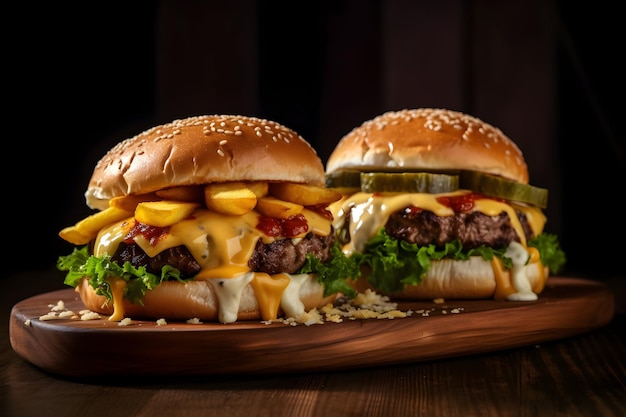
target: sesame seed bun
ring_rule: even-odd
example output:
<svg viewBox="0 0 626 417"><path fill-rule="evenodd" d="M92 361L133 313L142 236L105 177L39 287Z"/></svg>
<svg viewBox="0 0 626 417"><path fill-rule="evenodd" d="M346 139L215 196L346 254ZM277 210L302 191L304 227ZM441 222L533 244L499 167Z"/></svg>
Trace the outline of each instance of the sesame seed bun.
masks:
<svg viewBox="0 0 626 417"><path fill-rule="evenodd" d="M108 207L108 202L112 197L148 193L175 186L194 185L228 181L287 181L322 186L325 180L323 165L315 150L296 132L276 122L258 118L233 115L208 115L187 118L154 127L116 145L97 163L85 193L86 203L91 208L103 210Z"/></svg>
<svg viewBox="0 0 626 417"><path fill-rule="evenodd" d="M385 113L355 128L340 140L327 162L325 171L329 174L339 170L354 169L361 171L420 171L473 170L498 175L527 185L529 179L527 166L521 151L501 130L477 118L459 112L441 109L421 108Z"/></svg>

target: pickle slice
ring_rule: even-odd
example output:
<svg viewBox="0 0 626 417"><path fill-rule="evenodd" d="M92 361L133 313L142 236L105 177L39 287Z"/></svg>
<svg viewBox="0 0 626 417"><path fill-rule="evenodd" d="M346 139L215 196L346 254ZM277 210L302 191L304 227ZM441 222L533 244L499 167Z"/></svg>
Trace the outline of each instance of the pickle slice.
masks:
<svg viewBox="0 0 626 417"><path fill-rule="evenodd" d="M326 188L349 188L360 189L360 171L338 171L326 175Z"/></svg>
<svg viewBox="0 0 626 417"><path fill-rule="evenodd" d="M523 202L543 208L547 208L548 196L548 190L546 189L520 183L493 175L474 171L461 171L460 176L460 184L461 188L478 192L488 196L500 198L508 200Z"/></svg>
<svg viewBox="0 0 626 417"><path fill-rule="evenodd" d="M459 179L458 175L452 175L435 173L417 172L390 173L376 172L371 172L369 173L361 173L360 178L361 191L368 193L381 192L427 193L434 194L452 192L459 189Z"/></svg>

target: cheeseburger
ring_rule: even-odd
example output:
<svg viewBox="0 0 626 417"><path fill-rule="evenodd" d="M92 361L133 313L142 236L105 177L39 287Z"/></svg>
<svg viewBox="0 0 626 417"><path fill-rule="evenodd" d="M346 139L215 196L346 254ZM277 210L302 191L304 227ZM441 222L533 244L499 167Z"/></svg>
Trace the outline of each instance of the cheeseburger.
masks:
<svg viewBox="0 0 626 417"><path fill-rule="evenodd" d="M308 142L291 129L272 121L233 115L213 115L189 118L154 127L114 146L95 166L85 194L86 204L96 212L60 232L60 237L76 246L72 254L60 257L56 266L67 273L65 283L75 288L86 307L117 321L128 318L220 321L224 324L246 319L272 320L280 317L297 317L306 311L333 301L340 294L354 294L345 280L352 268L337 244L328 205L342 197L338 192L324 188L325 174L322 162Z"/></svg>
<svg viewBox="0 0 626 417"><path fill-rule="evenodd" d="M547 207L547 190L530 185L527 166L521 151L501 130L469 115L449 110L424 108L385 113L355 128L341 139L326 163L326 185L343 193L343 199L330 205L336 229L344 252L361 266L362 276L353 283L359 292L368 287L398 299L471 298L492 298L500 300L536 300L550 274L557 273L566 260L555 235L543 233L546 217L541 211Z"/></svg>

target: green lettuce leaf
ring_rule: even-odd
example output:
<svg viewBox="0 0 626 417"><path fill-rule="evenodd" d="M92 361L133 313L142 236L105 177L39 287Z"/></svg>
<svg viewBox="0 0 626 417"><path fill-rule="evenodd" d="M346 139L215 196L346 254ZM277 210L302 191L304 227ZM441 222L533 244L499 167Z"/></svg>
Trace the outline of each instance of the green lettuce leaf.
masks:
<svg viewBox="0 0 626 417"><path fill-rule="evenodd" d="M505 256L506 248L496 249L484 246L469 250L464 250L460 241L456 240L447 244L439 250L435 245L419 246L395 239L387 234L383 228L374 237L367 242L362 253L355 253L353 256L358 264L367 266L371 270L367 278L371 285L383 292L388 293L399 292L407 285L416 285L420 283L430 268L431 261L443 259L468 260L470 256L481 256L485 261L490 261L497 256L502 262L504 267L508 269L512 267L512 260ZM558 272L565 262L565 254L560 250L556 236L543 234L527 242L530 246L534 246L540 251L542 261L554 273Z"/></svg>
<svg viewBox="0 0 626 417"><path fill-rule="evenodd" d="M551 274L558 274L567 262L566 256L564 252L561 248L558 239L556 235L552 234L543 233L529 240L527 245L534 247L539 251L541 260L544 266L548 266Z"/></svg>
<svg viewBox="0 0 626 417"><path fill-rule="evenodd" d="M347 279L356 279L360 274L360 269L355 258L346 256L341 250L339 244L335 243L331 249L331 260L326 263L322 263L319 259L312 255L308 254L305 262L298 272L306 274L313 273L318 274L318 282L324 286L324 296L329 296L335 293L340 292L344 294L349 298L353 298L356 294L353 288L347 283Z"/></svg>
<svg viewBox="0 0 626 417"><path fill-rule="evenodd" d="M117 277L127 281L123 297L134 303L142 304L142 299L146 292L154 288L164 281L169 280L186 281L180 277L180 271L170 266L163 267L160 275L149 273L145 267L134 268L128 261L121 266L111 260L110 256L97 257L89 254L87 246L80 248L75 248L70 255L58 257L57 268L62 271L67 271L64 283L69 286L76 287L82 278L89 277L89 284L95 290L96 294L106 296L108 300L112 300L112 292L107 278Z"/></svg>
<svg viewBox="0 0 626 417"><path fill-rule="evenodd" d="M125 280L127 283L123 297L134 303L141 304L146 292L154 288L164 281L171 280L186 281L180 277L180 271L170 266L164 266L158 276L147 271L145 267L136 268L128 262L121 266L111 260L110 256L97 257L89 254L87 246L80 248L75 248L70 255L58 257L57 268L62 271L67 271L64 283L69 286L76 287L84 277L89 277L89 283L98 295L106 296L108 300L112 300L112 292L107 278L118 277ZM348 284L346 279L359 277L359 269L354 260L345 256L336 243L331 249L333 257L331 261L324 264L318 259L311 255L307 255L306 262L297 273L318 273L318 280L324 287L325 297L340 291L350 297L356 295L354 291Z"/></svg>

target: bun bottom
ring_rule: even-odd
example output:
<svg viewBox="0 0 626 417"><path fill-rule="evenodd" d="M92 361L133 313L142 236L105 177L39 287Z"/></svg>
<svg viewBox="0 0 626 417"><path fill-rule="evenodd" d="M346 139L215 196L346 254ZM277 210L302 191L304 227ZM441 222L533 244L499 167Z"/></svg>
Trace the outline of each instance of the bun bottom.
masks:
<svg viewBox="0 0 626 417"><path fill-rule="evenodd" d="M129 318L144 319L188 320L194 318L204 321L219 321L219 302L215 291L210 283L205 280L191 281L183 283L176 281L167 281L147 292L143 300L143 305L131 303L127 300L123 300L124 316ZM87 279L86 277L75 287L86 309L105 315L114 315L114 301L108 301L105 296L97 295ZM300 287L299 297L304 306L305 311L321 307L336 300L337 295L323 297L323 286L319 284L314 276L309 276ZM242 291L236 320L258 320L262 319L261 309L252 286L248 283ZM278 317L285 313L279 308Z"/></svg>
<svg viewBox="0 0 626 417"><path fill-rule="evenodd" d="M416 285L407 285L401 292L384 294L398 300L414 300L444 298L451 299L478 299L497 298L496 293L498 282L491 262L485 260L480 257L472 257L466 261L445 259L431 262L431 267L420 284ZM530 263L525 270L533 293L541 294L548 276L548 269L540 263ZM367 289L371 289L381 293L381 291L373 288L366 278L369 271L362 271L362 277L350 283L357 292L363 292ZM507 285L511 285L511 272L505 272L504 277Z"/></svg>

